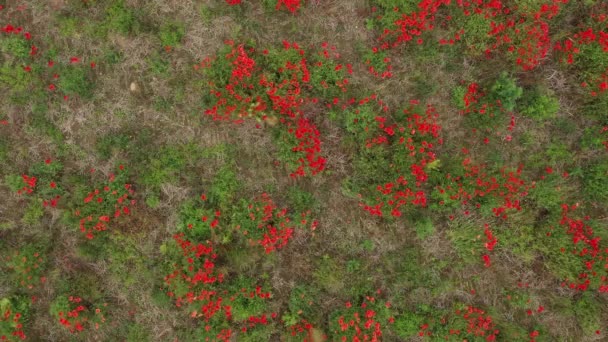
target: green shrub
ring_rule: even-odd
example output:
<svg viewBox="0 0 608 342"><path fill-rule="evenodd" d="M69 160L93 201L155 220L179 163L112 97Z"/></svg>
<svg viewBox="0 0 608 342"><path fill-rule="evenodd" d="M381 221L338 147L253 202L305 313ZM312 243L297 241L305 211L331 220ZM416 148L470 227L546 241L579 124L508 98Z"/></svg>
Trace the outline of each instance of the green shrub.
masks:
<svg viewBox="0 0 608 342"><path fill-rule="evenodd" d="M566 252L572 249L572 236L568 234L566 228L562 226L553 227L545 225L540 225L533 230L538 233L537 239L542 239L542 243L535 243L534 246L542 255L544 264L547 269L560 280L570 279L571 280L577 279L581 272L582 261L578 255ZM546 236L546 232L550 232L550 236Z"/></svg>
<svg viewBox="0 0 608 342"><path fill-rule="evenodd" d="M464 28L463 40L464 48L467 54L473 57L478 57L483 55L488 46L491 46L492 42L495 38L488 34L489 28L491 28L492 18L482 15L478 15L462 16L462 12L458 11L457 18L454 18L454 23L460 23L460 20L464 21L463 30Z"/></svg>
<svg viewBox="0 0 608 342"><path fill-rule="evenodd" d="M425 320L425 317L420 316L412 312L407 311L397 316L394 323L390 329L398 336L403 339L411 338L419 334L420 328L423 324Z"/></svg>
<svg viewBox="0 0 608 342"><path fill-rule="evenodd" d="M598 201L604 201L608 200L608 179L608 159L603 160L594 162L586 167L582 180L586 197L587 195L591 200Z"/></svg>
<svg viewBox="0 0 608 342"><path fill-rule="evenodd" d="M185 202L182 206L179 213L179 220L177 226L179 232L184 232L189 239L193 239L199 241L205 241L211 239L212 235L212 231L209 223L214 219L215 215L212 209L206 208L205 202L200 199L190 200ZM204 222L202 219L203 217L207 218Z"/></svg>
<svg viewBox="0 0 608 342"><path fill-rule="evenodd" d="M459 257L463 260L465 264L473 264L482 262L483 242L480 238L483 234L482 228L477 227L469 222L465 219L457 219L451 222L453 222L448 232L448 236Z"/></svg>
<svg viewBox="0 0 608 342"><path fill-rule="evenodd" d="M295 213L304 212L310 210L314 212L319 209L319 204L317 200L313 194L309 192L304 190L297 186L290 186L287 191L287 196L289 207L293 209Z"/></svg>
<svg viewBox="0 0 608 342"><path fill-rule="evenodd" d="M4 337L17 337L21 340L25 340L27 336L23 329L23 324L29 316L29 310L28 299L14 298L4 298L0 297L0 313L3 313L0 317L0 338L4 339Z"/></svg>
<svg viewBox="0 0 608 342"><path fill-rule="evenodd" d="M153 52L151 56L149 56L146 60L150 70L153 74L160 75L167 75L170 67L170 62L165 56L157 52Z"/></svg>
<svg viewBox="0 0 608 342"><path fill-rule="evenodd" d="M313 274L315 285L327 291L332 294L338 294L344 289L345 285L346 276L343 272L344 268L338 264L335 260L327 255L325 255L319 261L316 269Z"/></svg>
<svg viewBox="0 0 608 342"><path fill-rule="evenodd" d="M29 55L31 48L31 44L21 35L8 35L10 36L3 35L0 39L0 51L5 54L9 55L13 58L19 61L29 57Z"/></svg>
<svg viewBox="0 0 608 342"><path fill-rule="evenodd" d="M421 240L425 240L427 238L431 236L435 233L435 228L431 218L429 217L424 217L419 220L416 220L415 224L414 225L417 237Z"/></svg>
<svg viewBox="0 0 608 342"><path fill-rule="evenodd" d="M99 138L96 143L96 147L97 153L99 157L105 160L109 159L116 153L122 151L126 151L130 148L131 138L128 134L124 133L111 132Z"/></svg>
<svg viewBox="0 0 608 342"><path fill-rule="evenodd" d="M578 67L580 71L577 73L586 80L592 80L597 78L598 74L604 71L608 68L608 56L603 49L602 44L596 43L592 43L590 44L583 44L579 45L580 51L574 59L574 65Z"/></svg>
<svg viewBox="0 0 608 342"><path fill-rule="evenodd" d="M108 48L104 53L102 57L103 61L110 65L115 65L121 62L124 58L124 56L122 52L113 48Z"/></svg>
<svg viewBox="0 0 608 342"><path fill-rule="evenodd" d="M162 184L171 182L175 183L178 176L190 162L194 161L194 157L198 152L194 144L185 144L183 145L173 145L165 146L155 151L151 151L144 156L147 159L139 177L141 184L146 186L155 191L159 189ZM138 148L137 143L131 147ZM149 149L151 148L142 146L142 148Z"/></svg>
<svg viewBox="0 0 608 342"><path fill-rule="evenodd" d="M147 342L152 340L150 333L145 327L137 323L133 323L128 325L128 331L126 337L126 342Z"/></svg>
<svg viewBox="0 0 608 342"><path fill-rule="evenodd" d="M547 94L537 89L524 92L524 95L519 104L520 112L525 116L538 120L544 120L554 118L559 109L559 100L550 94Z"/></svg>
<svg viewBox="0 0 608 342"><path fill-rule="evenodd" d="M544 162L547 164L552 165L565 163L567 164L574 160L574 154L571 148L564 143L560 141L554 141L549 144L545 153L549 160Z"/></svg>
<svg viewBox="0 0 608 342"><path fill-rule="evenodd" d="M22 222L27 225L32 226L40 224L40 220L44 214L44 208L41 200L32 199L29 204L26 208L24 214L22 218Z"/></svg>
<svg viewBox="0 0 608 342"><path fill-rule="evenodd" d="M362 57L366 65L370 68L375 72L380 74L387 70L387 65L388 65L386 61L388 57L388 53L385 51L378 51L374 52L372 49L368 49L364 52Z"/></svg>
<svg viewBox="0 0 608 342"><path fill-rule="evenodd" d="M312 94L328 100L335 98L342 97L343 91L335 85L344 79L343 71L340 71L337 67L338 63L331 59L325 59L320 66L310 69L310 83L312 86Z"/></svg>
<svg viewBox="0 0 608 342"><path fill-rule="evenodd" d="M518 99L523 95L523 89L516 84L516 80L508 75L506 72L503 72L491 87L490 90L489 97L495 101L500 101L502 107L507 111L511 112L515 110Z"/></svg>
<svg viewBox="0 0 608 342"><path fill-rule="evenodd" d="M537 206L548 210L552 212L559 210L560 205L565 202L563 198L565 192L557 188L562 185L558 175L549 175L545 180L538 182L534 188L529 191L529 198L535 201Z"/></svg>
<svg viewBox="0 0 608 342"><path fill-rule="evenodd" d="M0 68L0 89L14 102L18 104L23 104L31 98L33 89L35 85L35 80L33 72L26 72L22 66L12 65L5 62Z"/></svg>
<svg viewBox="0 0 608 342"><path fill-rule="evenodd" d="M250 277L241 276L236 279L232 279L229 292L237 294L236 299L232 301L233 315L233 319L237 322L241 322L245 321L252 316L258 316L262 313L266 312L269 303L263 298L257 295L253 296L250 295L251 291L255 292L258 285L258 279L254 279ZM246 288L245 292L241 291Z"/></svg>
<svg viewBox="0 0 608 342"><path fill-rule="evenodd" d="M57 19L58 22L59 32L62 36L67 37L73 37L77 33L81 32L81 27L82 29L83 24L78 18L72 17L66 17L62 16Z"/></svg>
<svg viewBox="0 0 608 342"><path fill-rule="evenodd" d="M7 164L9 155L10 147L9 143L1 137L0 138L0 163L4 164L5 165ZM4 170L5 172L8 170ZM1 177L1 172L0 175Z"/></svg>
<svg viewBox="0 0 608 342"><path fill-rule="evenodd" d="M161 203L160 198L156 195L152 194L152 195L147 196L145 200L146 205L152 209L153 209L157 208L160 204Z"/></svg>
<svg viewBox="0 0 608 342"><path fill-rule="evenodd" d="M319 295L319 291L316 287L304 285L299 285L292 289L288 302L289 312L299 318L298 323L301 319L312 320L319 314L319 303L316 303Z"/></svg>
<svg viewBox="0 0 608 342"><path fill-rule="evenodd" d="M601 150L605 148L605 143L608 139L608 132L600 133L601 128L596 126L592 127L587 127L584 131L580 141L580 145L582 149L587 150Z"/></svg>
<svg viewBox="0 0 608 342"><path fill-rule="evenodd" d="M235 172L233 167L229 165L225 165L219 169L214 177L208 194L211 203L218 207L223 209L228 207L228 205L232 203L240 187L240 183Z"/></svg>
<svg viewBox="0 0 608 342"><path fill-rule="evenodd" d="M9 174L5 176L4 182L9 188L12 192L16 192L23 188L23 179L21 176L14 174Z"/></svg>
<svg viewBox="0 0 608 342"><path fill-rule="evenodd" d="M601 122L605 122L606 118L605 114L608 110L608 92L603 92L595 96L590 96L586 98L581 109L582 113L589 118L597 120Z"/></svg>
<svg viewBox="0 0 608 342"><path fill-rule="evenodd" d="M535 244L537 240L534 227L533 226L517 225L519 226L499 229L494 230L497 240L499 241L498 248L508 251L523 261L525 264L529 265L536 259L536 253Z"/></svg>
<svg viewBox="0 0 608 342"><path fill-rule="evenodd" d="M347 132L351 134L352 138L356 141L359 146L365 143L369 139L373 137L377 133L373 126L375 119L378 115L380 110L378 107L374 107L370 105L364 105L354 109L348 110L342 113L342 123Z"/></svg>
<svg viewBox="0 0 608 342"><path fill-rule="evenodd" d="M71 96L76 95L86 100L92 99L93 95L94 85L90 69L82 66L66 66L62 72L58 82L60 90L65 94Z"/></svg>
<svg viewBox="0 0 608 342"><path fill-rule="evenodd" d="M201 4L199 8L199 14L202 21L205 25L206 25L210 24L215 15L215 13L214 8L210 6L205 4Z"/></svg>
<svg viewBox="0 0 608 342"><path fill-rule="evenodd" d="M580 327L581 327L585 335L594 336L596 331L602 329L602 324L600 319L602 307L595 294L585 292L579 300L574 305L574 312Z"/></svg>
<svg viewBox="0 0 608 342"><path fill-rule="evenodd" d="M1 269L7 268L6 274L7 278L15 288L27 291L32 290L44 282L43 276L46 270L47 263L43 256L47 250L39 245L29 244L13 252L3 260L5 262Z"/></svg>
<svg viewBox="0 0 608 342"><path fill-rule="evenodd" d="M432 95L436 93L439 89L439 85L437 81L431 78L427 75L422 74L418 74L412 77L413 85L413 94L414 98L423 100Z"/></svg>
<svg viewBox="0 0 608 342"><path fill-rule="evenodd" d="M361 262L357 259L351 259L346 262L346 269L347 273L351 273L352 274L356 273L361 270Z"/></svg>
<svg viewBox="0 0 608 342"><path fill-rule="evenodd" d="M42 108L35 110L32 116L31 121L28 127L28 133L35 135L41 135L46 136L52 139L56 144L60 144L64 142L64 136L61 130L51 121L47 115L46 110L46 104L44 110Z"/></svg>
<svg viewBox="0 0 608 342"><path fill-rule="evenodd" d="M118 32L123 34L127 34L132 32L137 26L137 21L133 10L125 5L124 0L117 0L112 3L106 10L106 18L105 23L107 27L110 31Z"/></svg>
<svg viewBox="0 0 608 342"><path fill-rule="evenodd" d="M164 48L175 48L180 44L183 37L185 33L185 28L182 24L172 23L165 23L160 27L159 36L161 43Z"/></svg>

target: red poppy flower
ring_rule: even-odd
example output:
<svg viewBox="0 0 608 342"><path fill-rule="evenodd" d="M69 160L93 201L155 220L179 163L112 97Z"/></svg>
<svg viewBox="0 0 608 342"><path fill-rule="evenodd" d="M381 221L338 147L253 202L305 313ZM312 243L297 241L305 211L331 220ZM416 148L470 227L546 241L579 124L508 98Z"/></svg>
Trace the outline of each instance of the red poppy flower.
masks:
<svg viewBox="0 0 608 342"><path fill-rule="evenodd" d="M488 256L487 254L482 256L484 263L485 267L490 267L491 265L491 261L489 255Z"/></svg>

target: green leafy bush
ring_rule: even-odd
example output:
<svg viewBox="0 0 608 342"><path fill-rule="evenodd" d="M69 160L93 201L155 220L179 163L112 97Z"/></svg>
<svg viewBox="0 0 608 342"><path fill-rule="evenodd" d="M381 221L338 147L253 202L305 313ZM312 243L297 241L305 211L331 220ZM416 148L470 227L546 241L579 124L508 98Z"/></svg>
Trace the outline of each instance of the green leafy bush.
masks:
<svg viewBox="0 0 608 342"><path fill-rule="evenodd" d="M83 66L66 66L61 73L58 84L62 92L68 96L72 96L76 95L86 100L90 100L94 94L94 83L90 69Z"/></svg>
<svg viewBox="0 0 608 342"><path fill-rule="evenodd" d="M423 240L431 236L435 233L435 227L430 217L425 217L421 219L416 221L414 225L416 233L418 239Z"/></svg>
<svg viewBox="0 0 608 342"><path fill-rule="evenodd" d="M173 48L178 47L182 40L184 36L185 32L185 28L182 24L172 23L165 23L160 27L159 36L161 43L164 48Z"/></svg>
<svg viewBox="0 0 608 342"><path fill-rule="evenodd" d="M491 87L489 95L490 98L495 101L499 101L501 105L506 111L511 112L515 110L517 102L523 93L523 89L516 84L516 80L508 75L506 72L503 72Z"/></svg>
<svg viewBox="0 0 608 342"><path fill-rule="evenodd" d="M158 191L163 183L176 183L180 175L185 176L184 168L196 159L193 157L199 154L196 145L192 144L184 144L182 145L168 145L156 150L143 146L148 153L142 156L146 161L142 166L142 170L139 176L139 182L153 191ZM133 145L132 148L137 148L137 145Z"/></svg>
<svg viewBox="0 0 608 342"><path fill-rule="evenodd" d="M317 200L313 194L297 186L291 186L287 191L287 197L289 205L295 212L305 212L309 211L316 212L319 208L319 204Z"/></svg>
<svg viewBox="0 0 608 342"><path fill-rule="evenodd" d="M29 99L36 84L36 80L32 72L26 72L22 66L12 65L5 62L0 68L0 90L9 95L9 98L16 103L22 104Z"/></svg>
<svg viewBox="0 0 608 342"><path fill-rule="evenodd" d="M225 165L219 169L214 177L208 193L211 203L218 207L223 209L228 207L233 201L240 187L240 183L234 170L233 166Z"/></svg>
<svg viewBox="0 0 608 342"><path fill-rule="evenodd" d="M27 337L23 329L23 325L24 317L27 317L27 307L23 306L24 301L6 298L0 298L0 339L8 339L9 341L14 337L19 340L23 340ZM16 301L18 305L14 305Z"/></svg>
<svg viewBox="0 0 608 342"><path fill-rule="evenodd" d="M26 245L10 254L3 260L4 264L2 268L6 269L8 278L16 287L27 290L31 290L38 286L46 281L46 277L43 276L46 269L47 263L43 256L45 249L35 245Z"/></svg>
<svg viewBox="0 0 608 342"><path fill-rule="evenodd" d="M7 37L5 36L1 36L0 41L0 50L1 52L11 56L16 60L22 60L29 57L30 52L31 48L31 44L22 36L11 35Z"/></svg>
<svg viewBox="0 0 608 342"><path fill-rule="evenodd" d="M308 320L316 318L319 313L319 304L316 302L319 295L319 289L313 286L299 285L292 289L289 299L288 306L290 313L295 316L298 317L297 322L299 322L301 318Z"/></svg>
<svg viewBox="0 0 608 342"><path fill-rule="evenodd" d="M396 316L394 324L391 327L391 329L395 334L401 338L406 339L411 338L418 335L420 328L423 324L426 318L409 311L403 313Z"/></svg>
<svg viewBox="0 0 608 342"><path fill-rule="evenodd" d="M103 159L108 159L118 152L123 152L128 150L131 142L131 137L125 133L112 132L101 137L97 140L96 145L97 154Z"/></svg>
<svg viewBox="0 0 608 342"><path fill-rule="evenodd" d="M118 32L124 34L128 34L137 28L138 23L136 19L134 11L125 4L123 0L119 0L117 1L113 1L111 5L106 9L106 19L105 23L110 31Z"/></svg>
<svg viewBox="0 0 608 342"><path fill-rule="evenodd" d="M584 293L579 300L576 301L574 305L574 312L577 318L577 320L585 335L593 336L601 328L600 315L601 305L592 293Z"/></svg>
<svg viewBox="0 0 608 342"><path fill-rule="evenodd" d="M524 95L519 104L521 114L536 120L544 120L554 118L559 109L559 101L552 95L544 93L539 90L535 89L530 91L525 92Z"/></svg>
<svg viewBox="0 0 608 342"><path fill-rule="evenodd" d="M24 214L22 218L22 222L28 226L32 226L40 224L40 220L44 214L44 208L41 200L32 200L26 208Z"/></svg>
<svg viewBox="0 0 608 342"><path fill-rule="evenodd" d="M595 201L604 201L608 200L608 183L608 159L597 161L586 167L582 180L585 193L588 197Z"/></svg>

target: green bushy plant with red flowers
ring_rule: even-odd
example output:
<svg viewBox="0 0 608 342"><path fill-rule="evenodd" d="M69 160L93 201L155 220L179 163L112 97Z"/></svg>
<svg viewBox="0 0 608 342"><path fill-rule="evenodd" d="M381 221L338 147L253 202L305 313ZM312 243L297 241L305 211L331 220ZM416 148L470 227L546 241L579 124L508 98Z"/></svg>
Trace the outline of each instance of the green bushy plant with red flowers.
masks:
<svg viewBox="0 0 608 342"><path fill-rule="evenodd" d="M586 22L577 28L577 32L562 40L555 42L553 48L562 64L568 69L576 71L575 74L582 87L586 89L587 93L593 97L604 94L608 88L608 33L606 29L606 23L608 20L602 12L602 6L594 10L594 14L587 18Z"/></svg>
<svg viewBox="0 0 608 342"><path fill-rule="evenodd" d="M316 228L316 222L309 219L306 212L292 222L291 215L287 209L280 210L268 195L264 194L252 201L236 200L226 202L227 197L223 195L224 200L218 202L217 193L212 193L209 198L205 195L184 205L180 214L176 232L172 240L164 244L161 250L167 260L166 267L168 274L164 277L163 286L164 291L174 302L177 307L181 307L194 319L200 321L200 333L208 341L229 340L233 335L242 333L260 338L269 332L268 328L276 317L276 313L269 314L266 302L273 296L253 279L238 276L227 269L223 264L221 256L229 246L237 246L240 242L240 248L254 248L269 254L285 247L293 236L295 228L311 225ZM212 208L213 204L223 203L224 211Z"/></svg>
<svg viewBox="0 0 608 342"><path fill-rule="evenodd" d="M344 74L352 72L350 65L343 65L335 61L335 49L324 44L321 51L317 54L308 53L296 43L283 42L283 48L261 50L229 41L225 47L213 58L208 58L194 68L201 68L211 90L205 101L211 106L204 113L216 120L227 120L239 123L246 118L254 118L280 130L275 136L281 151L281 159L287 164L292 177L318 174L325 168L325 159L321 154L321 146L320 133L313 120L307 117L305 111L306 106L312 106L341 97L349 81Z"/></svg>
<svg viewBox="0 0 608 342"><path fill-rule="evenodd" d="M524 70L532 70L545 60L551 47L552 21L562 12L569 2L565 0L546 1L532 6L521 6L501 1L484 2L476 1L450 1L442 0L420 1L392 1L376 0L371 3L371 15L366 24L378 33L378 44L371 49L375 53L390 50L404 45L413 44L422 45L429 39L436 40L441 45L458 45L465 54L475 58L483 56L492 60L496 55L503 56L516 66ZM390 58L384 61L384 72L380 73L377 66L370 70L375 76L390 77Z"/></svg>
<svg viewBox="0 0 608 342"><path fill-rule="evenodd" d="M286 208L280 209L273 201L268 194L264 193L252 202L242 201L239 209L233 214L233 218L236 230L241 233L250 245L258 245L263 248L264 252L268 254L287 245L289 241L293 236L296 229L303 229L310 226L313 231L318 223L310 218L308 212L300 213L300 217L291 217Z"/></svg>
<svg viewBox="0 0 608 342"><path fill-rule="evenodd" d="M20 175L10 174L5 176L5 181L11 190L18 194L20 199L27 203L22 219L22 223L29 225L38 225L45 212L45 208L57 208L65 191L60 185L60 181L62 173L63 167L62 163L49 158L42 162L36 163L31 166L27 172Z"/></svg>
<svg viewBox="0 0 608 342"><path fill-rule="evenodd" d="M351 302L347 302L342 309L336 311L331 314L330 322L331 340L347 342L364 341L377 341L382 340L383 332L390 324L394 323L394 318L391 309L391 304L370 296L366 296L366 298L359 303L352 304Z"/></svg>
<svg viewBox="0 0 608 342"><path fill-rule="evenodd" d="M26 340L27 336L23 329L23 312L15 308L13 302L7 298L0 298L0 341L13 342L15 341Z"/></svg>
<svg viewBox="0 0 608 342"><path fill-rule="evenodd" d="M463 339L474 341L495 341L500 336L500 332L493 318L486 311L471 305L457 305L452 314L443 318L439 322L446 325L443 332L444 335L447 329L447 338L457 337L458 340ZM421 328L420 335L433 336L432 329L428 324L424 324Z"/></svg>
<svg viewBox="0 0 608 342"><path fill-rule="evenodd" d="M43 162L35 163L29 168L28 173L20 176L14 175L9 175L5 178L11 190L24 197L29 197L33 200L38 200L42 201L44 207L57 207L58 203L65 191L61 187L59 182L63 168L63 163L49 158Z"/></svg>
<svg viewBox="0 0 608 342"><path fill-rule="evenodd" d="M79 97L83 99L92 99L95 84L94 80L96 63L92 61L85 63L80 57L74 56L56 61L57 51L41 51L38 44L45 44L20 26L15 26L9 23L0 29L0 50L6 58L0 68L0 89L5 89L14 103L23 104L33 97L37 99L54 98L57 94L66 101L73 97Z"/></svg>
<svg viewBox="0 0 608 342"><path fill-rule="evenodd" d="M105 308L107 304L98 305L94 303L90 303L78 296L71 296L63 295L54 299L50 308L50 314L56 319L59 324L72 333L77 334L89 329L93 329L97 330L106 320L104 314Z"/></svg>
<svg viewBox="0 0 608 342"><path fill-rule="evenodd" d="M560 239L564 242L569 240L569 245L560 248L560 253L566 253L570 254L569 260L573 257L579 261L578 273L574 279L570 278L563 281L562 286L568 286L569 288L584 291L590 289L596 289L601 293L608 293L608 271L606 259L606 254L607 250L602 242L602 233L595 230L597 224L590 220L589 215L582 218L574 212L578 206L577 204L572 205L562 204L562 209L561 218L559 222L552 231L548 232L547 239ZM563 238L567 235L567 239Z"/></svg>
<svg viewBox="0 0 608 342"><path fill-rule="evenodd" d="M73 210L74 219L78 222L80 232L90 241L97 235L104 231L108 230L120 217L131 213L131 208L136 202L133 198L134 191L131 184L127 180L128 175L121 164L116 173L110 173L107 178L106 182L92 190L82 194L82 198Z"/></svg>
<svg viewBox="0 0 608 342"><path fill-rule="evenodd" d="M466 87L462 86L455 88L453 92L453 101L460 110L461 115L465 115L468 124L478 130L497 130L505 127L509 132L513 130L515 126L515 112L517 108L518 102L523 93L523 89L517 85L516 80L506 73L502 73L492 84L484 87L474 82L467 85ZM510 123L505 122L510 115Z"/></svg>
<svg viewBox="0 0 608 342"><path fill-rule="evenodd" d="M262 0L265 7L269 9L290 11L290 13L294 14L298 13L302 6L305 4L306 0Z"/></svg>
<svg viewBox="0 0 608 342"><path fill-rule="evenodd" d="M18 287L24 289L30 290L38 286L46 281L44 274L46 266L46 261L42 254L44 251L37 246L31 245L27 245L3 258L4 264L2 268L6 270L8 278Z"/></svg>
<svg viewBox="0 0 608 342"><path fill-rule="evenodd" d="M318 309L318 303L315 303L316 298L319 294L319 290L311 286L296 286L290 294L288 306L289 310L282 315L281 319L289 331L285 336L287 341L326 341L319 329L315 329L313 322L317 321L320 313Z"/></svg>
<svg viewBox="0 0 608 342"><path fill-rule="evenodd" d="M31 40L32 36L21 27L15 27L9 24L0 29L0 50L4 56L2 65L0 67L0 87L8 96L13 101L17 103L24 103L35 88L40 88L41 84L41 80L39 74L40 71L35 64L35 59L36 49Z"/></svg>
<svg viewBox="0 0 608 342"><path fill-rule="evenodd" d="M347 184L351 192L359 195L362 200L361 207L372 215L398 217L414 207L426 207L428 192L425 185L429 178L429 174L439 163L434 150L443 143L440 135L441 127L436 121L438 115L433 106L421 107L416 100L401 113L390 116L372 106L367 106L368 98L360 101L363 106L347 110L343 116L343 123L349 133L353 134L357 149L357 158L354 162L355 172Z"/></svg>

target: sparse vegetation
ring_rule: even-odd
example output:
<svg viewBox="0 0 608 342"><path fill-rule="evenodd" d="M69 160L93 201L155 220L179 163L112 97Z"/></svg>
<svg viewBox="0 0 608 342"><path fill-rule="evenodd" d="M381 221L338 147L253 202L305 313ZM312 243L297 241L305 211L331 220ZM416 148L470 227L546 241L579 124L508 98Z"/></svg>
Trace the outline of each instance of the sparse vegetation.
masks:
<svg viewBox="0 0 608 342"><path fill-rule="evenodd" d="M604 341L608 332L608 5L600 1L247 0L167 1L120 0L0 1L0 217L0 341L289 341Z"/></svg>

